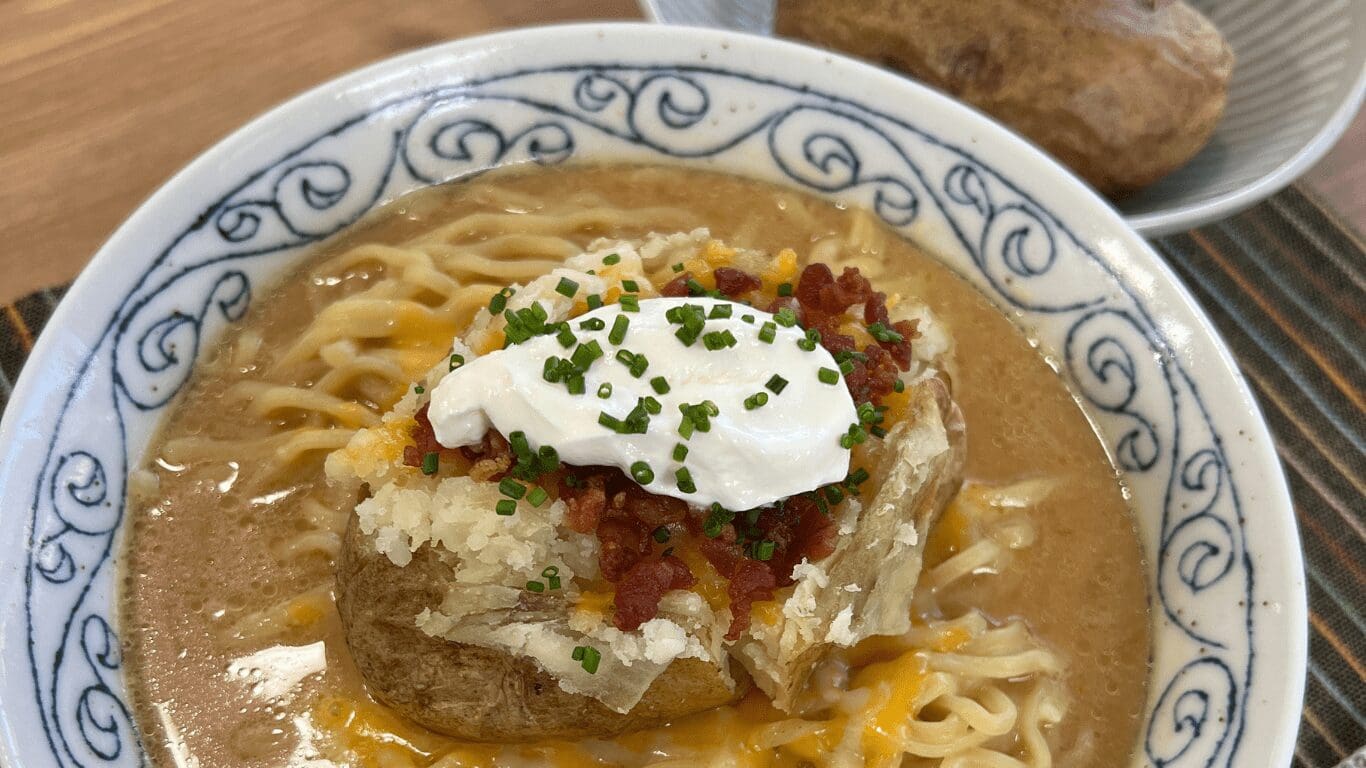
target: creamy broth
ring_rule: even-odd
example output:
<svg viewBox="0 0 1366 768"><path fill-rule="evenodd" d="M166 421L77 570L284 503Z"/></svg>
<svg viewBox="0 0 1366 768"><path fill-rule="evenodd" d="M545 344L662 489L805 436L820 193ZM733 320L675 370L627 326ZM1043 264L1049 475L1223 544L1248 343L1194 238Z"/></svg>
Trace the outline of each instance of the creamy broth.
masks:
<svg viewBox="0 0 1366 768"><path fill-rule="evenodd" d="M361 376L348 389L327 420L283 402L268 408L252 396L254 381L308 388L330 372L321 361L287 365L280 356L325 307L380 280L388 267L362 259L337 272L319 266L362 243L399 244L479 211L533 217L545 200L567 209L614 211L613 215L585 216L570 237L579 248L600 236L629 238L702 226L730 244L771 252L794 247L801 258L859 266L881 290L921 298L950 326L958 347L954 394L967 420L969 479L997 485L1043 476L1063 481L1031 513L1035 540L1012 554L1001 575L982 574L940 596L937 610L979 609L994 620L1021 618L1066 665L1063 681L1070 703L1065 720L1048 733L1056 762L1079 768L1120 765L1134 748L1146 693L1149 621L1142 554L1119 479L1087 419L1052 367L998 309L954 273L875 223L869 216L761 183L682 169L591 167L502 174L419 191L390 205L322 246L301 268L256 302L247 319L216 345L148 450L146 468L134 475L123 601L126 662L144 742L159 765L304 765L327 729L371 730L358 753L371 765L429 764L447 749L449 740L402 722L368 700L347 651L331 595L336 537L321 520L346 514L355 503L354 491L328 489L321 464L336 438L298 427L353 429L390 406L402 391ZM395 358L413 376L437 360L477 307L421 322L400 344L413 359ZM927 566L955 551L963 534L950 515L928 542ZM493 258L519 258L518 237L450 232L452 239L482 242Z"/></svg>

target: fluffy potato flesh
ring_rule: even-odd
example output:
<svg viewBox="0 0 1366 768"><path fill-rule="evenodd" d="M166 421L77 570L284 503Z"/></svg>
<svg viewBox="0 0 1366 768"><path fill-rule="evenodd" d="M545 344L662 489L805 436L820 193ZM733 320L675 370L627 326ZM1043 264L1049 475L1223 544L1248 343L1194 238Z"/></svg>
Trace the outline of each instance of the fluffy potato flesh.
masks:
<svg viewBox="0 0 1366 768"><path fill-rule="evenodd" d="M604 737L651 726L733 701L749 687L745 678L733 682L722 666L695 658L676 659L668 665L629 712L619 713L588 696L568 692L531 658L480 645L457 643L429 635L418 628L414 617L441 604L447 593L451 568L429 544L420 548L403 568L376 550L372 538L363 533L354 514L347 530L337 572L337 601L351 653L373 696L406 717L437 732L472 741L510 742L549 738ZM564 598L527 593L520 608L530 614L565 612L570 608Z"/></svg>

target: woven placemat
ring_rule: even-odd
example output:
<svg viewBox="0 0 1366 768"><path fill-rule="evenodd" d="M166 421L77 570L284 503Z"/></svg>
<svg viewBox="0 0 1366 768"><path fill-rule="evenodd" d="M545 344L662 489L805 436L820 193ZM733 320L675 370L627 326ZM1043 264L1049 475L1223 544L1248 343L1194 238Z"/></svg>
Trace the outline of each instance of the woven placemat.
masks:
<svg viewBox="0 0 1366 768"><path fill-rule="evenodd" d="M1331 768L1366 744L1366 725L1362 712L1366 696L1366 674L1361 657L1366 647L1366 530L1363 479L1366 475L1366 409L1363 405L1363 384L1366 380L1366 251L1359 236L1321 203L1293 187L1250 210L1210 226L1158 240L1154 244L1186 282L1228 342L1261 403L1289 479L1306 555L1311 630L1309 670L1303 721L1296 750L1296 767ZM56 288L36 293L0 308L0 411L36 337L66 289Z"/></svg>

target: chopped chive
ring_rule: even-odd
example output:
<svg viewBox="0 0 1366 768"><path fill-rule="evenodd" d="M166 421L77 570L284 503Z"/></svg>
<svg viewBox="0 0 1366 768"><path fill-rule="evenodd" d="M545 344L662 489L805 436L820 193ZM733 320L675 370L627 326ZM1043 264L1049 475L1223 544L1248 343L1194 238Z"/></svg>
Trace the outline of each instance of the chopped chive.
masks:
<svg viewBox="0 0 1366 768"><path fill-rule="evenodd" d="M582 661L585 657L586 647L582 646L576 646L571 653L571 659L575 661Z"/></svg>
<svg viewBox="0 0 1366 768"><path fill-rule="evenodd" d="M724 526L730 523L734 518L734 513L724 508L718 503L713 503L703 525L703 533L709 538L716 538L722 533Z"/></svg>
<svg viewBox="0 0 1366 768"><path fill-rule="evenodd" d="M770 321L764 322L758 335L759 339L765 343L772 344L776 337L776 326L774 322Z"/></svg>
<svg viewBox="0 0 1366 768"><path fill-rule="evenodd" d="M744 406L746 410L754 410L765 405L768 400L768 394L764 392L759 392L744 400Z"/></svg>
<svg viewBox="0 0 1366 768"><path fill-rule="evenodd" d="M612 386L610 382L605 382L600 385L597 391L597 396L602 399L610 398L613 390Z"/></svg>
<svg viewBox="0 0 1366 768"><path fill-rule="evenodd" d="M538 486L531 490L527 497L527 501L534 507L540 507L548 498L548 493L542 488Z"/></svg>
<svg viewBox="0 0 1366 768"><path fill-rule="evenodd" d="M746 323L750 324L754 323L756 319L754 315L750 314L745 314L741 316L741 320Z"/></svg>
<svg viewBox="0 0 1366 768"><path fill-rule="evenodd" d="M689 450L687 446L681 443L677 443L673 448L672 457L675 461L681 462L685 461Z"/></svg>
<svg viewBox="0 0 1366 768"><path fill-rule="evenodd" d="M561 277L555 289L556 292L564 296L571 298L576 294L579 287L578 283L566 277Z"/></svg>
<svg viewBox="0 0 1366 768"><path fill-rule="evenodd" d="M636 378L640 378L649 366L649 362L645 355L641 354L637 354L628 366L628 370L631 375Z"/></svg>
<svg viewBox="0 0 1366 768"><path fill-rule="evenodd" d="M439 455L437 452L427 452L423 458L421 470L426 475L434 475L438 471Z"/></svg>
<svg viewBox="0 0 1366 768"><path fill-rule="evenodd" d="M543 379L548 382L552 383L556 383L560 381L562 377L560 366L561 359L553 356L546 358L543 368Z"/></svg>
<svg viewBox="0 0 1366 768"><path fill-rule="evenodd" d="M840 376L839 372L833 369L822 367L818 371L818 378L821 382L829 385L833 385L838 383Z"/></svg>
<svg viewBox="0 0 1366 768"><path fill-rule="evenodd" d="M538 581L532 581L526 582L525 588L528 592L541 593L545 591L545 585Z"/></svg>
<svg viewBox="0 0 1366 768"><path fill-rule="evenodd" d="M834 505L840 503L844 498L844 492L836 485L831 485L824 488L825 495L830 504Z"/></svg>
<svg viewBox="0 0 1366 768"><path fill-rule="evenodd" d="M637 461L630 466L630 471L631 475L636 482L641 485L647 485L653 481L655 476L653 471L647 462Z"/></svg>
<svg viewBox="0 0 1366 768"><path fill-rule="evenodd" d="M813 328L807 330L803 339L797 341L797 346L805 351L814 351L821 340L821 335L819 330Z"/></svg>
<svg viewBox="0 0 1366 768"><path fill-rule="evenodd" d="M457 354L451 354L449 362L449 371L453 371L465 364L465 359L463 355Z"/></svg>
<svg viewBox="0 0 1366 768"><path fill-rule="evenodd" d="M902 393L905 389L905 385L904 381L898 378L894 381L893 386L893 391L898 393Z"/></svg>
<svg viewBox="0 0 1366 768"><path fill-rule="evenodd" d="M546 567L541 573L542 578L551 578L555 577L559 574L559 570L557 566L552 565Z"/></svg>
<svg viewBox="0 0 1366 768"><path fill-rule="evenodd" d="M599 331L605 328L605 321L601 318L589 318L579 323L580 329L590 331Z"/></svg>
<svg viewBox="0 0 1366 768"><path fill-rule="evenodd" d="M616 418L605 412L600 412L598 419L598 424L618 433L625 433L625 425L621 420Z"/></svg>
<svg viewBox="0 0 1366 768"><path fill-rule="evenodd" d="M618 264L621 260L620 254L612 253L604 257L602 261L604 265L610 266Z"/></svg>
<svg viewBox="0 0 1366 768"><path fill-rule="evenodd" d="M582 395L585 391L585 382L582 373L574 373L566 377L565 382L568 393L572 395Z"/></svg>
<svg viewBox="0 0 1366 768"><path fill-rule="evenodd" d="M563 348L568 348L574 346L578 341L567 323L561 323L559 331L556 336L557 340Z"/></svg>
<svg viewBox="0 0 1366 768"><path fill-rule="evenodd" d="M521 499L525 494L527 489L525 485L511 478L503 478L499 484L499 491L504 495L514 499Z"/></svg>
<svg viewBox="0 0 1366 768"><path fill-rule="evenodd" d="M631 293L639 292L639 286L636 280L622 280L622 286L623 290Z"/></svg>
<svg viewBox="0 0 1366 768"><path fill-rule="evenodd" d="M619 299L619 304L624 312L639 312L639 298L631 294L624 294Z"/></svg>
<svg viewBox="0 0 1366 768"><path fill-rule="evenodd" d="M584 658L582 664L584 670L590 674L595 674L599 667L601 656L600 652L592 646L585 647Z"/></svg>
<svg viewBox="0 0 1366 768"><path fill-rule="evenodd" d="M867 326L868 333L876 340L880 342L895 343L899 343L904 340L904 336L900 333L888 327L882 323L878 322Z"/></svg>
<svg viewBox="0 0 1366 768"><path fill-rule="evenodd" d="M516 501L509 499L503 499L498 501L495 507L496 514L502 516L510 516L514 514L516 510Z"/></svg>
<svg viewBox="0 0 1366 768"><path fill-rule="evenodd" d="M860 422L865 424L872 423L878 416L876 409L871 402L865 402L858 406L856 412Z"/></svg>
<svg viewBox="0 0 1366 768"><path fill-rule="evenodd" d="M787 297L793 295L793 285L789 282L785 282L777 285L777 295L781 297Z"/></svg>
<svg viewBox="0 0 1366 768"><path fill-rule="evenodd" d="M685 284L688 289L690 295L695 296L702 296L707 294L707 289L699 282L694 278L689 278Z"/></svg>
<svg viewBox="0 0 1366 768"><path fill-rule="evenodd" d="M590 340L589 342L581 344L577 347L571 357L571 361L580 371L586 371L594 361L602 357L603 353L601 347L596 340Z"/></svg>
<svg viewBox="0 0 1366 768"><path fill-rule="evenodd" d="M687 467L681 467L675 472L675 476L678 490L684 493L692 493L696 491L696 486Z"/></svg>
<svg viewBox="0 0 1366 768"><path fill-rule="evenodd" d="M531 457L532 455L528 439L523 431L518 430L510 433L508 436L509 445L516 456L521 460Z"/></svg>
<svg viewBox="0 0 1366 768"><path fill-rule="evenodd" d="M842 374L847 376L852 373L854 366L852 360L847 359L839 363L839 369Z"/></svg>
<svg viewBox="0 0 1366 768"><path fill-rule="evenodd" d="M591 309L597 309L603 307L603 301L600 295L596 294L591 294L586 299L587 306Z"/></svg>
<svg viewBox="0 0 1366 768"><path fill-rule="evenodd" d="M680 435L684 440L688 440L694 432L695 426L689 414L685 412L682 416L678 430Z"/></svg>
<svg viewBox="0 0 1366 768"><path fill-rule="evenodd" d="M765 387L776 395L781 394L787 385L788 381L775 373L766 383Z"/></svg>
<svg viewBox="0 0 1366 768"><path fill-rule="evenodd" d="M512 288L504 288L491 298L488 307L491 314L496 315L502 314L506 308L507 302L514 292Z"/></svg>
<svg viewBox="0 0 1366 768"><path fill-rule="evenodd" d="M615 345L620 345L625 339L629 326L630 322L629 318L624 315L618 315L614 321L608 338L611 343Z"/></svg>
<svg viewBox="0 0 1366 768"><path fill-rule="evenodd" d="M797 318L794 311L789 307L782 307L775 315L775 320L777 324L786 327L794 327L797 323Z"/></svg>
<svg viewBox="0 0 1366 768"><path fill-rule="evenodd" d="M756 543L754 547L754 559L762 561L768 561L773 557L776 545L772 540L763 540Z"/></svg>
<svg viewBox="0 0 1366 768"><path fill-rule="evenodd" d="M655 398L651 396L647 396L641 399L641 401L646 411L653 415L659 415L662 411L662 404Z"/></svg>
<svg viewBox="0 0 1366 768"><path fill-rule="evenodd" d="M885 428L875 425L870 428L869 431L873 436L879 439L883 439L887 436L888 432Z"/></svg>
<svg viewBox="0 0 1366 768"><path fill-rule="evenodd" d="M636 357L635 353L625 349L621 349L615 353L614 358L619 362L629 367Z"/></svg>
<svg viewBox="0 0 1366 768"><path fill-rule="evenodd" d="M700 334L700 330L694 330L687 327L683 327L675 331L676 338L686 346L691 346L697 339Z"/></svg>
<svg viewBox="0 0 1366 768"><path fill-rule="evenodd" d="M670 540L671 534L667 527L661 525L652 532L652 537L654 541L661 544L666 543Z"/></svg>
<svg viewBox="0 0 1366 768"><path fill-rule="evenodd" d="M668 393L670 390L670 386L667 381L663 376L656 376L650 380L651 386L656 393L662 395Z"/></svg>
<svg viewBox="0 0 1366 768"><path fill-rule="evenodd" d="M676 273L682 272L684 269L684 264L680 262L681 263L676 263L671 266L672 271Z"/></svg>
<svg viewBox="0 0 1366 768"><path fill-rule="evenodd" d="M425 388L419 384L418 385L414 385L413 390L415 394L422 394L425 392Z"/></svg>
<svg viewBox="0 0 1366 768"><path fill-rule="evenodd" d="M723 319L731 317L733 308L731 304L717 304L713 306L708 315L708 319Z"/></svg>
<svg viewBox="0 0 1366 768"><path fill-rule="evenodd" d="M855 486L860 485L868 480L870 476L867 470L860 467L850 474L847 479L846 482Z"/></svg>

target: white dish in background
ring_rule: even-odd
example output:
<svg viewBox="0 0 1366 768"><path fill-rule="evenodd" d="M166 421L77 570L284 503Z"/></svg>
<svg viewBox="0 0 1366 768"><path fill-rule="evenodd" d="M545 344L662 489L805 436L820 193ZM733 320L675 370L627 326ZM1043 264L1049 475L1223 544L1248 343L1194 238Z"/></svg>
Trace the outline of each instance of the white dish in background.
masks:
<svg viewBox="0 0 1366 768"><path fill-rule="evenodd" d="M1187 164L1150 187L1115 203L1131 225L1148 238L1186 230L1233 214L1268 197L1294 181L1324 155L1342 135L1361 106L1366 89L1366 2L1357 0L1187 0L1210 18L1230 43L1237 57L1226 110L1208 145ZM662 23L735 29L762 34L772 34L774 0L639 0L648 18Z"/></svg>
<svg viewBox="0 0 1366 768"><path fill-rule="evenodd" d="M126 477L203 349L312 246L381 203L414 188L516 162L666 162L727 170L869 208L985 292L1052 354L1126 474L1148 563L1154 622L1153 673L1134 766L1260 768L1290 762L1299 720L1307 645L1304 573L1290 498L1273 444L1250 391L1211 325L1160 258L1106 203L1050 159L992 121L942 95L879 69L792 43L715 30L596 24L514 31L450 43L388 60L321 86L267 113L202 155L144 203L102 248L59 306L23 371L0 427L0 766L140 766L144 758L125 694L116 603Z"/></svg>

